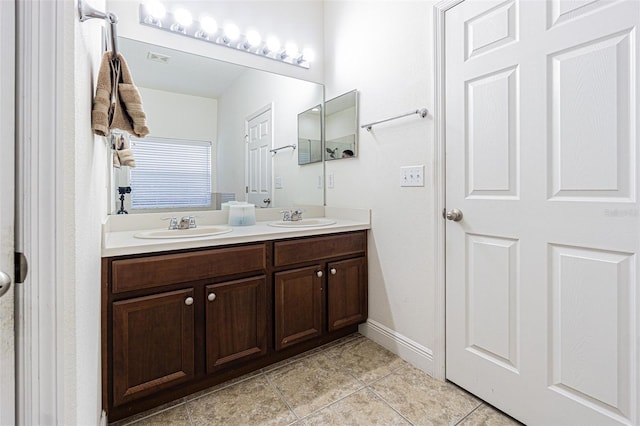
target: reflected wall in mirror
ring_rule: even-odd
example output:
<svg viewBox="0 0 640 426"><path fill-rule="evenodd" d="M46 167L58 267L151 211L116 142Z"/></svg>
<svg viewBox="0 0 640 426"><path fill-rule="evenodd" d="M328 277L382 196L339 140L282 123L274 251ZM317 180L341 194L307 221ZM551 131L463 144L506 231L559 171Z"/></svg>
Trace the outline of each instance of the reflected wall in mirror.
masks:
<svg viewBox="0 0 640 426"><path fill-rule="evenodd" d="M351 158L357 156L358 130L358 91L354 90L329 100L325 104L325 160L333 160L345 158Z"/></svg>
<svg viewBox="0 0 640 426"><path fill-rule="evenodd" d="M298 164L301 165L319 162L322 162L322 106L319 104L312 108L299 114L298 117Z"/></svg>
<svg viewBox="0 0 640 426"><path fill-rule="evenodd" d="M298 113L323 103L323 85L263 71L120 37L118 47L126 59L142 98L151 137L167 140L207 141L211 143L211 206L203 209L219 209L224 201L232 200L245 201L249 199L249 187L270 192L270 197L259 195L256 207L283 207L297 205L324 205L324 192L316 183L324 178L321 163L302 168L298 166L298 154L293 150L280 150L277 155L270 154L269 149L297 143ZM113 191L119 208L118 187L131 186L133 197L136 190L136 181L129 181L130 173L124 167L114 173ZM268 132L268 144L260 148L260 152L249 152L248 141L253 140L251 132L260 130L258 136ZM125 209L130 213L170 210L198 210L194 208L167 206L149 209L132 209L128 196L125 200ZM269 110L270 123L251 129L250 123L258 114ZM260 170L249 173L247 164L269 164L270 172ZM248 182L248 176L256 176L257 181ZM252 161L257 156L265 161ZM136 159L137 166L143 159ZM190 182L179 182L186 186Z"/></svg>

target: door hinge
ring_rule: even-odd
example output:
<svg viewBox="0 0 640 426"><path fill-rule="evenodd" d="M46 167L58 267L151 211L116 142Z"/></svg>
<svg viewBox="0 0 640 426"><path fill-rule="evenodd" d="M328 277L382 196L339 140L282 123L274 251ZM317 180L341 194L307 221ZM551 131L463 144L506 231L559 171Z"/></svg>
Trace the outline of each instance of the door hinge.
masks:
<svg viewBox="0 0 640 426"><path fill-rule="evenodd" d="M248 193L248 186L245 186L245 193L249 194Z"/></svg>
<svg viewBox="0 0 640 426"><path fill-rule="evenodd" d="M28 271L28 264L26 256L23 253L15 252L14 260L15 262L15 283L22 283L25 281Z"/></svg>

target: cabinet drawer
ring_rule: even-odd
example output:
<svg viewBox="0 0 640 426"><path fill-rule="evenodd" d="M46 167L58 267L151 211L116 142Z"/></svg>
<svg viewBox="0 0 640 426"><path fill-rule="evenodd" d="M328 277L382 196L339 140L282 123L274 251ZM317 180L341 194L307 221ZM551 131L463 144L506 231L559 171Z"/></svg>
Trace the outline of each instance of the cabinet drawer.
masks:
<svg viewBox="0 0 640 426"><path fill-rule="evenodd" d="M344 256L360 254L364 254L366 250L366 236L365 232L356 232L354 233L342 234L289 241L279 241L274 244L274 267L283 266Z"/></svg>
<svg viewBox="0 0 640 426"><path fill-rule="evenodd" d="M132 259L116 260L112 262L112 292L115 293L211 278L242 273L261 271L265 269L265 247L263 243L249 246L208 250L200 252L174 254Z"/></svg>

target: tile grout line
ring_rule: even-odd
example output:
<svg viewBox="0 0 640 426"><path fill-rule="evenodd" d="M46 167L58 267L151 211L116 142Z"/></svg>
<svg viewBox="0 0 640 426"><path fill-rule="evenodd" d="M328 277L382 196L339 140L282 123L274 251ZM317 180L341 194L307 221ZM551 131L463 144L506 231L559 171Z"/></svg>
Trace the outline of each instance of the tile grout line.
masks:
<svg viewBox="0 0 640 426"><path fill-rule="evenodd" d="M466 419L470 416L477 410L482 406L485 404L481 401L477 406L463 417L457 422L456 422L455 426L459 425Z"/></svg>
<svg viewBox="0 0 640 426"><path fill-rule="evenodd" d="M412 426L415 424L399 411L385 399L380 395L372 388L369 386L367 386L368 391L369 390L393 411L396 413L408 423ZM375 383L374 381L372 384Z"/></svg>
<svg viewBox="0 0 640 426"><path fill-rule="evenodd" d="M186 404L186 400L183 397L181 402L168 406L157 411L150 412L150 413L141 417L127 421L127 418L111 423L108 423L108 426L130 426L152 417L168 411L179 407ZM129 417L134 417L134 415ZM140 413L137 414L140 415Z"/></svg>
<svg viewBox="0 0 640 426"><path fill-rule="evenodd" d="M294 416L296 420L296 421L291 424L293 424L299 421L300 417L297 415L284 396L277 387L271 380L266 373L263 372L264 377L272 389L281 400Z"/></svg>
<svg viewBox="0 0 640 426"><path fill-rule="evenodd" d="M360 391L367 388L364 384L363 386L338 399L331 402L330 403L315 410L301 418L299 419L302 420L307 419L313 415L336 404Z"/></svg>

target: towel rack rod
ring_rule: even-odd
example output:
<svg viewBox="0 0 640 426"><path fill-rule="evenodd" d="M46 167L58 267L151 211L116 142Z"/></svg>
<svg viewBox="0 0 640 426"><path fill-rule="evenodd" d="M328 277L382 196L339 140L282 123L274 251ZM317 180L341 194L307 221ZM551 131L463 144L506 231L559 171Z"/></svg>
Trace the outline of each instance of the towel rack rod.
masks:
<svg viewBox="0 0 640 426"><path fill-rule="evenodd" d="M429 111L425 108L421 109L417 109L408 113L400 115L390 118L362 125L361 128L366 128L367 131L371 131L373 126L379 124L393 120L409 116L414 114L418 114L421 118L425 118Z"/></svg>
<svg viewBox="0 0 640 426"><path fill-rule="evenodd" d="M117 27L118 19L115 14L102 12L94 8L83 0L79 0L78 5L78 9L80 18L80 22L84 22L90 19L103 19L110 24L110 35L113 57L117 57L118 52L117 33Z"/></svg>
<svg viewBox="0 0 640 426"><path fill-rule="evenodd" d="M276 148L270 150L270 152L274 153L278 153L276 152L283 149L292 148L294 151L296 148L296 146L294 145L288 145L284 146Z"/></svg>

